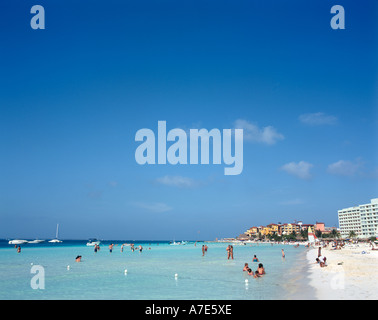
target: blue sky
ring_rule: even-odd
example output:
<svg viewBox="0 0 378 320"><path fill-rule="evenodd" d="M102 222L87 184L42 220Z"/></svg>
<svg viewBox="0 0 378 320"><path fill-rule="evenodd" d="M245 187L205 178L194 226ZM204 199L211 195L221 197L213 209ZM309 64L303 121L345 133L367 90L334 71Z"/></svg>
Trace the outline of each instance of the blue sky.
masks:
<svg viewBox="0 0 378 320"><path fill-rule="evenodd" d="M1 51L0 102L0 237L54 238L56 223L60 224L61 238L153 239L211 239L238 235L254 225L301 220L305 223L325 222L327 226L337 226L337 209L368 202L378 196L377 131L377 4L374 0L329 2L309 1L157 1L39 1L46 11L46 30L32 30L30 9L36 2L3 1L0 6L6 14L0 22ZM158 120L167 120L167 129L180 128L244 128L244 170L240 176L224 176L223 165L167 165L139 166L133 155L138 145L134 139L137 130L148 127L156 132ZM346 30L332 30L330 10L333 4L344 5Z"/></svg>

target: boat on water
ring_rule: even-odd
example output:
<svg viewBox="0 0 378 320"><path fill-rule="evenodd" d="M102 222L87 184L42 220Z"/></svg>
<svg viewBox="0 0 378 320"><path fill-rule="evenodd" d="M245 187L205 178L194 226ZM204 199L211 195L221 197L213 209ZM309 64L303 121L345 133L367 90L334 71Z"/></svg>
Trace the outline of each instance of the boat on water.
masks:
<svg viewBox="0 0 378 320"><path fill-rule="evenodd" d="M176 242L174 241L169 244L171 245L185 245L189 242L186 241Z"/></svg>
<svg viewBox="0 0 378 320"><path fill-rule="evenodd" d="M86 245L89 246L93 246L98 245L102 242L100 240L94 239L89 239Z"/></svg>
<svg viewBox="0 0 378 320"><path fill-rule="evenodd" d="M62 241L58 239L59 224L57 224L56 234L56 238L49 241L47 242L52 243L61 243Z"/></svg>
<svg viewBox="0 0 378 320"><path fill-rule="evenodd" d="M46 240L44 240L34 239L36 240L28 241L29 244L36 244L44 242Z"/></svg>
<svg viewBox="0 0 378 320"><path fill-rule="evenodd" d="M29 242L27 240L15 239L13 240L11 240L7 243L10 244L24 244Z"/></svg>

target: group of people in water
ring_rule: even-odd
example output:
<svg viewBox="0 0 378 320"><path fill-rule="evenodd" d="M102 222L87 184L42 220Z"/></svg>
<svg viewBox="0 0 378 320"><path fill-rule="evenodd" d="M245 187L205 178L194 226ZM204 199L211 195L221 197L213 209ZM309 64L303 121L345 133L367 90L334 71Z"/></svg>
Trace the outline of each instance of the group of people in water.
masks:
<svg viewBox="0 0 378 320"><path fill-rule="evenodd" d="M257 270L254 273L252 270L249 266L248 263L245 263L243 270L243 272L247 272L248 274L249 275L255 277L253 278L258 278L264 275L265 275L265 271L264 267L262 263L259 263L258 266ZM259 262L259 260L255 254L251 262Z"/></svg>
<svg viewBox="0 0 378 320"><path fill-rule="evenodd" d="M141 252L143 251L143 247L140 245L136 247L134 244L128 244L126 243L121 245L121 252L123 252L124 248L124 246L130 246L131 251L134 252L135 250L139 250L139 252ZM113 251L114 246L117 246L117 244L115 244L111 243L108 247L109 249L109 253L112 253ZM94 251L96 254L99 250L100 252L100 245L98 244L94 244ZM81 260L82 256L78 255L75 259L76 262L81 262ZM151 250L151 246L147 249Z"/></svg>
<svg viewBox="0 0 378 320"><path fill-rule="evenodd" d="M204 254L207 253L208 247L207 245L202 245L202 256L206 255Z"/></svg>

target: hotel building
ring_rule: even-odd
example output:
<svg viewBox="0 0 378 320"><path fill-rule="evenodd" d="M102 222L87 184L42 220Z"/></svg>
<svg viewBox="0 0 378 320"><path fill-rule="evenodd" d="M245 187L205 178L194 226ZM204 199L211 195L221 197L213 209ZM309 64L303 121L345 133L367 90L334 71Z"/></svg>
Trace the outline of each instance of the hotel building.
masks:
<svg viewBox="0 0 378 320"><path fill-rule="evenodd" d="M339 226L341 235L344 238L348 238L351 231L352 231L360 238L365 238L374 237L378 236L378 198L374 198L376 199L372 199L370 203L347 208L339 210L338 211Z"/></svg>

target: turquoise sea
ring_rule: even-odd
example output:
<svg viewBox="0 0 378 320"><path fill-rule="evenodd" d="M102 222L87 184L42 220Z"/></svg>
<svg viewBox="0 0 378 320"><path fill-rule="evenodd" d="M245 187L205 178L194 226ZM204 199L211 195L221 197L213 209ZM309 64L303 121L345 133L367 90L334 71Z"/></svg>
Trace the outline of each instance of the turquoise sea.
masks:
<svg viewBox="0 0 378 320"><path fill-rule="evenodd" d="M99 252L95 253L93 247L86 247L86 240L66 240L62 243L54 244L46 243L21 245L22 251L18 254L15 248L6 241L0 241L0 300L29 299L80 299L177 300L255 300L308 298L306 274L306 248L275 244L260 244L234 245L234 260L227 260L226 248L229 243L208 243L208 252L202 257L202 242L174 246L165 241L134 241L135 246L143 245L143 251L135 250L133 253L127 245L121 253L121 244L129 241L103 241ZM257 256L266 269L266 275L256 279L242 271L246 261L253 270L257 270L257 263L252 261L253 254ZM32 289L31 280L36 275L30 272L33 265L43 266L45 281L45 289ZM108 247L109 243L117 244L110 254ZM81 255L83 260L79 263L75 262L76 255ZM286 259L281 258L281 249L285 249Z"/></svg>

